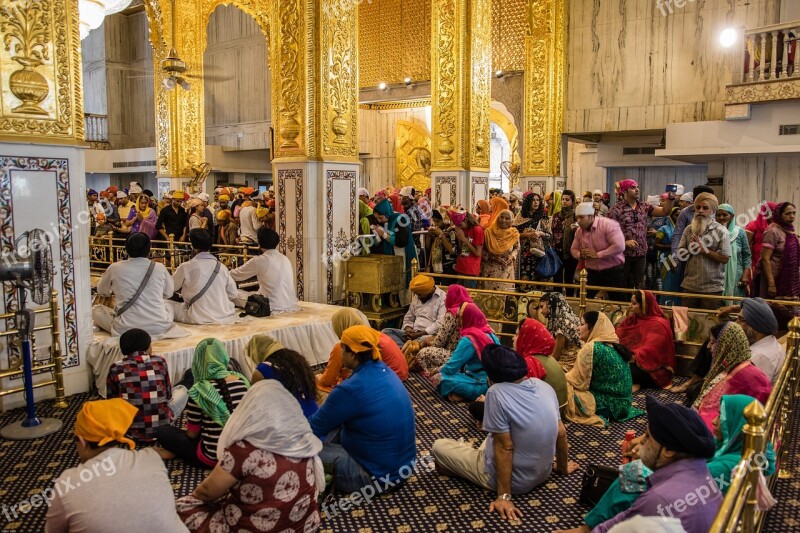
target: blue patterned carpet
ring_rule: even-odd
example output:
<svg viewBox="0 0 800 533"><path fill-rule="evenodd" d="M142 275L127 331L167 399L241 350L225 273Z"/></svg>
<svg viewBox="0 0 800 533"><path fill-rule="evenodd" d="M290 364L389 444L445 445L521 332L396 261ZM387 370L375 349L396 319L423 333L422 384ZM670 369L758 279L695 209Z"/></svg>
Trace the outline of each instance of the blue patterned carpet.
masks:
<svg viewBox="0 0 800 533"><path fill-rule="evenodd" d="M516 505L522 510L523 518L520 522L510 523L487 511L493 495L460 480L441 477L425 468L432 443L437 437L462 438L478 445L484 436L474 424L465 406L441 401L427 381L413 374L406 383L417 414L417 439L420 467L402 488L393 493L377 497L371 502L326 518L323 513L322 531L365 533L445 531L520 531L543 532L579 526L587 509L578 503L582 470L565 477L553 474L549 481L525 496L515 497ZM25 515L18 511L16 519L7 508L47 488L61 471L78 463L72 432L75 415L83 402L92 398L88 393L69 397L69 409L55 410L48 401L40 403L38 409L40 416L60 417L66 425L57 433L34 441L0 441L0 504L0 530L5 531L43 531L46 507L33 508ZM619 444L628 428L641 433L645 425L645 417L614 425L607 429L568 424L571 458L585 467L589 462L615 466L619 459ZM763 531L796 531L800 523L800 465L796 462L797 438L792 438L791 468L794 478L779 481L775 493L779 503L769 514ZM188 494L205 477L205 472L177 461L167 461L171 479L176 496ZM23 416L21 409L0 415L0 427ZM675 400L677 396L664 392L657 392L662 401ZM637 407L644 408L644 395L640 393L634 396Z"/></svg>

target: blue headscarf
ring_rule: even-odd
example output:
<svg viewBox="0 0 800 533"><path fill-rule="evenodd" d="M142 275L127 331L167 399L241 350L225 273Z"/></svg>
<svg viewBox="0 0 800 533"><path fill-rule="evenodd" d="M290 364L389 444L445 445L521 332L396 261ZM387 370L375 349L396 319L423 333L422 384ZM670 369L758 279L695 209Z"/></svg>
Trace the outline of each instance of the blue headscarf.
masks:
<svg viewBox="0 0 800 533"><path fill-rule="evenodd" d="M417 258L416 251L411 230L411 222L408 215L395 212L388 199L383 199L374 206L373 212L381 215L387 217L386 227L388 231L388 235L383 241L383 255L394 255L395 237L398 226L407 228L409 233L407 242L405 248L405 257L406 283L410 283L411 273L411 260Z"/></svg>

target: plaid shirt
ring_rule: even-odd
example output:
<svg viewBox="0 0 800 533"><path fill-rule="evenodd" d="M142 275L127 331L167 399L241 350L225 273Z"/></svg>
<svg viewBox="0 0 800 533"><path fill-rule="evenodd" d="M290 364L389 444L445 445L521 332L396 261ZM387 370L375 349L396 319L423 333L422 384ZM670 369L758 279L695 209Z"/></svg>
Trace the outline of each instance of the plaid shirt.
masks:
<svg viewBox="0 0 800 533"><path fill-rule="evenodd" d="M171 393L171 385L166 362L162 357L140 352L134 352L111 366L107 379L107 398L122 398L139 409L129 431L133 439L139 441L150 441L155 439L155 428L169 423L172 416L168 403Z"/></svg>
<svg viewBox="0 0 800 533"><path fill-rule="evenodd" d="M610 209L607 216L612 219L618 222L622 230L625 240L635 240L639 245L634 248L626 248L623 254L627 257L638 257L645 256L648 250L647 235L647 226L649 221L649 217L655 207L645 202L637 201L636 208L631 208L627 201L621 200L614 204Z"/></svg>

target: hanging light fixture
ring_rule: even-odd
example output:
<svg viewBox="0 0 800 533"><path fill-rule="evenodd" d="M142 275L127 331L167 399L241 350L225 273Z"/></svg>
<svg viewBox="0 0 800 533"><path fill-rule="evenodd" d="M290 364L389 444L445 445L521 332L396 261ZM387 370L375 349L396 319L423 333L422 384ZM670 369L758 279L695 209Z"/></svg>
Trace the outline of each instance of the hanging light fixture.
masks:
<svg viewBox="0 0 800 533"><path fill-rule="evenodd" d="M79 0L79 9L80 31L81 40L85 39L91 30L98 28L102 24L105 17L112 14L122 11L130 5L132 0Z"/></svg>

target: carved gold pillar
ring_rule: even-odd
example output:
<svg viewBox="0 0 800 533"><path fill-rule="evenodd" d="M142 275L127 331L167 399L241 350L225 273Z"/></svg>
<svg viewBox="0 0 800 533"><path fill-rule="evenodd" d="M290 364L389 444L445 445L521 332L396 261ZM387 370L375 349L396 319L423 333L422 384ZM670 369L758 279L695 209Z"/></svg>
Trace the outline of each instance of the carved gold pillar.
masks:
<svg viewBox="0 0 800 533"><path fill-rule="evenodd" d="M150 39L153 47L156 144L157 173L160 177L187 178L192 176L191 166L205 162L205 138L203 68L203 56L206 40L206 28L209 12L205 0L181 0L175 2L176 9L174 25L176 31L173 42L173 16L170 0L145 0L144 4L150 27ZM173 46L179 58L187 64L186 74L191 74L189 91L179 87L169 90L163 85L166 75L162 70L161 64L167 57ZM172 187L178 187L181 180L176 179Z"/></svg>
<svg viewBox="0 0 800 533"><path fill-rule="evenodd" d="M84 139L83 95L81 80L81 52L77 0L3 0L0 6L0 34L3 38L0 48L0 79L2 83L0 114L0 141L19 141L49 144L82 144Z"/></svg>
<svg viewBox="0 0 800 533"><path fill-rule="evenodd" d="M565 93L565 47L566 35L565 0L530 0L528 11L528 30L525 40L524 113L523 187L528 190L540 190L547 193L555 187L555 177L560 176L561 137L563 126L563 113Z"/></svg>
<svg viewBox="0 0 800 533"><path fill-rule="evenodd" d="M360 168L357 139L357 109L358 87L357 58L357 2L350 0L279 0L275 3L271 43L271 64L276 157L273 161L273 178L276 184L278 231L281 237L281 251L287 255L295 268L298 296L302 299L321 302L340 301L343 297L344 267L342 256L357 235L357 218L356 193Z"/></svg>
<svg viewBox="0 0 800 533"><path fill-rule="evenodd" d="M491 0L432 0L432 179L436 204L455 203L471 208L477 200L488 196L490 128L489 114L491 98Z"/></svg>

